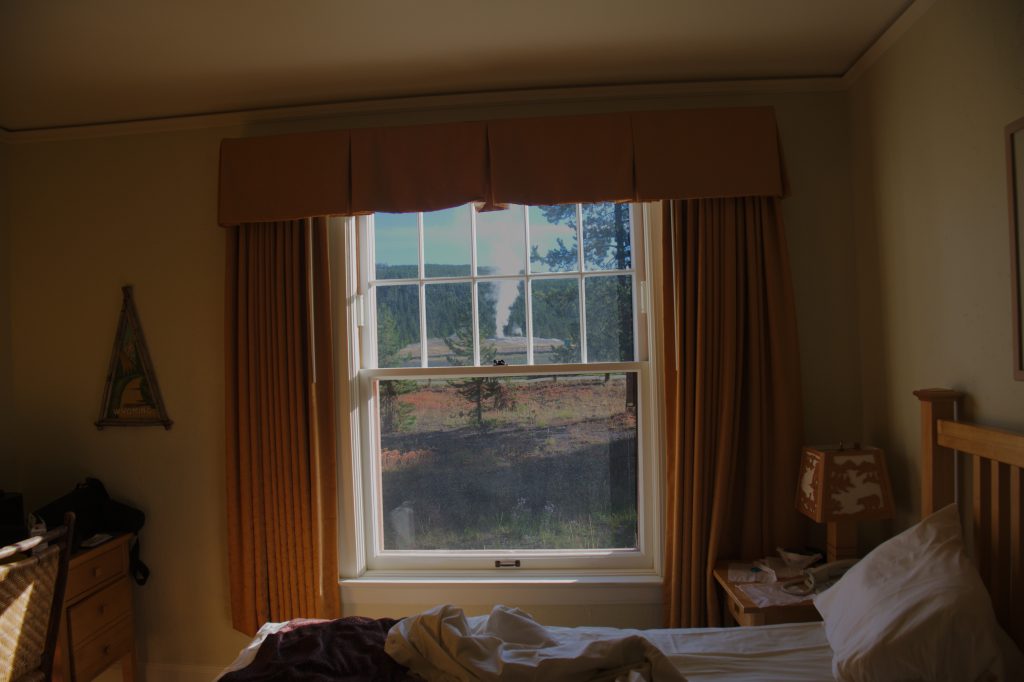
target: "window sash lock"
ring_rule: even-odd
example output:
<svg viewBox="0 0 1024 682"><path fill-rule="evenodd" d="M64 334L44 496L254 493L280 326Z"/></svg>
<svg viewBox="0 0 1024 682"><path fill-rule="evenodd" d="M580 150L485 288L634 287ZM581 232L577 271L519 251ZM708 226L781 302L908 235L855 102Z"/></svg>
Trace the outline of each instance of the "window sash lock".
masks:
<svg viewBox="0 0 1024 682"><path fill-rule="evenodd" d="M521 567L521 562L519 559L506 561L495 560L494 564L495 568L517 568Z"/></svg>

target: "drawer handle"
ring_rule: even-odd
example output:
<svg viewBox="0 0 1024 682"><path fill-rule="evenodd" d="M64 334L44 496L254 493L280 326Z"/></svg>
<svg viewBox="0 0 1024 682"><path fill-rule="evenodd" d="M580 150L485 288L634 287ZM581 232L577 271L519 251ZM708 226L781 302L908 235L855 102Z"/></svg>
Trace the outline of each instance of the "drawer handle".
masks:
<svg viewBox="0 0 1024 682"><path fill-rule="evenodd" d="M110 652L110 645L104 645L102 649L102 654L105 656L109 654Z"/></svg>

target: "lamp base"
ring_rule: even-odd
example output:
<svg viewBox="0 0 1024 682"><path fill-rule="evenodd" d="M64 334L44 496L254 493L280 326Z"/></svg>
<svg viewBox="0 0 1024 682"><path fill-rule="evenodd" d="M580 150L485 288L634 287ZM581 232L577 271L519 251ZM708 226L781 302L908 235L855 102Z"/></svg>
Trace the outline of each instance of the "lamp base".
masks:
<svg viewBox="0 0 1024 682"><path fill-rule="evenodd" d="M847 521L829 521L827 525L827 561L832 562L845 559L857 559L857 530L855 522Z"/></svg>

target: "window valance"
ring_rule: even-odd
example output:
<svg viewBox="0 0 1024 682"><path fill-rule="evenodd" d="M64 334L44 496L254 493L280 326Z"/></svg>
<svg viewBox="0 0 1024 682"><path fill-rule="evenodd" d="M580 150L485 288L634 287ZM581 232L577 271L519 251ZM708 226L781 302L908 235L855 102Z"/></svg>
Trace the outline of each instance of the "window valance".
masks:
<svg viewBox="0 0 1024 682"><path fill-rule="evenodd" d="M222 226L303 218L312 216L436 210L475 201L493 205L515 203L538 205L563 203L783 195L784 181L774 110L770 107L698 109L503 120L347 130L222 140L220 165L219 222Z"/></svg>

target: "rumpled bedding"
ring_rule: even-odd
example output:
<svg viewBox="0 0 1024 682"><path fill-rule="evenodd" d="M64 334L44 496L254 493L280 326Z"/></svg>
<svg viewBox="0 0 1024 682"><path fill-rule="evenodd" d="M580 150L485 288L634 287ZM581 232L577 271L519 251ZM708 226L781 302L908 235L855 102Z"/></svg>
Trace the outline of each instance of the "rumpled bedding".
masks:
<svg viewBox="0 0 1024 682"><path fill-rule="evenodd" d="M385 618L377 619L358 617L348 617L335 620L295 620L269 628L255 652L247 650L230 670L219 678L220 682L413 682L417 679L408 674L407 669L388 657L382 648L388 631L397 621Z"/></svg>
<svg viewBox="0 0 1024 682"><path fill-rule="evenodd" d="M754 627L635 630L600 627L546 627L557 641L565 637L586 641L617 640L629 635L643 637L663 652L672 666L690 682L820 682L833 679L831 672L832 651L825 636L823 624L818 622ZM325 680L405 682L416 678L383 652L388 625L398 622L390 619L346 618L332 626L320 621L266 623L257 635L224 672L221 679L231 682L262 682L272 680L291 682L321 682ZM310 632L317 644L291 640ZM276 639L274 634L294 630L294 634ZM313 651L313 660L306 661L306 651ZM537 674L538 682L550 679Z"/></svg>
<svg viewBox="0 0 1024 682"><path fill-rule="evenodd" d="M685 678L659 649L638 633L596 638L577 636L572 630L563 628L549 629L537 623L529 614L514 608L498 605L486 616L466 617L461 608L443 605L401 621L392 628L386 639L385 650L396 661L429 682L531 682L537 680L557 680L564 682L685 682Z"/></svg>

